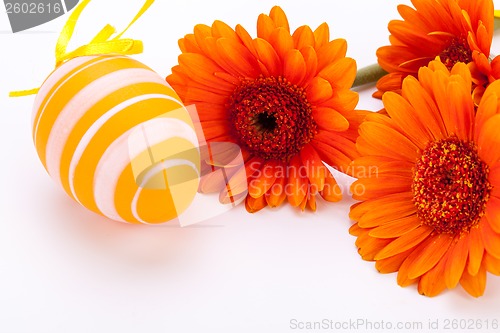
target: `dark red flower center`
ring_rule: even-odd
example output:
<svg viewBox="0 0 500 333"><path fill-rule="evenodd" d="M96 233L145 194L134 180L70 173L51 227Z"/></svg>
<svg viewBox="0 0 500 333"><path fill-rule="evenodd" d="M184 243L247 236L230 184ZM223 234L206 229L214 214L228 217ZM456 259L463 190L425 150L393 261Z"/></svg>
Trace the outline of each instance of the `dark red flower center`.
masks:
<svg viewBox="0 0 500 333"><path fill-rule="evenodd" d="M431 143L425 150L422 156L416 163L412 187L418 216L426 225L433 227L436 232L457 235L468 231L477 224L484 214L491 187L488 181L489 168L479 157L474 143L461 141L454 136L449 138Z"/></svg>
<svg viewBox="0 0 500 333"><path fill-rule="evenodd" d="M454 65L458 62L468 63L472 62L472 52L468 45L467 41L464 39L453 38L447 48L444 49L439 55L442 62L450 71Z"/></svg>
<svg viewBox="0 0 500 333"><path fill-rule="evenodd" d="M261 77L254 80L243 81L234 92L231 97L228 106L230 123L232 124L234 134L241 145L254 155L266 159L274 159L287 161L299 152L313 138L317 131L317 126L313 119L311 106L306 97L305 89L292 84L283 77Z"/></svg>

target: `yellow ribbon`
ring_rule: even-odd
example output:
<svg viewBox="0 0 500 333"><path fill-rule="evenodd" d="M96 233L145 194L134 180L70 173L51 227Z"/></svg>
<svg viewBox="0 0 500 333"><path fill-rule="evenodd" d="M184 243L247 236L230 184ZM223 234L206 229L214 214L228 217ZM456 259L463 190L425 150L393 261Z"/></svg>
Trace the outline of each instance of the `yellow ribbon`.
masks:
<svg viewBox="0 0 500 333"><path fill-rule="evenodd" d="M494 10L494 17L499 18L500 18L500 10Z"/></svg>
<svg viewBox="0 0 500 333"><path fill-rule="evenodd" d="M55 67L59 66L67 60L80 56L84 56L104 54L113 54L128 55L141 53L143 50L143 45L141 41L127 38L123 39L121 37L147 10L155 0L146 0L141 8L125 29L113 38L109 39L116 32L115 28L108 24L86 45L81 46L72 51L67 52L67 47L72 37L78 20L82 12L91 0L83 0L73 11L63 28L57 41L55 51L55 56L56 60ZM36 94L40 88L33 89L20 91L14 91L9 93L9 97L18 97Z"/></svg>

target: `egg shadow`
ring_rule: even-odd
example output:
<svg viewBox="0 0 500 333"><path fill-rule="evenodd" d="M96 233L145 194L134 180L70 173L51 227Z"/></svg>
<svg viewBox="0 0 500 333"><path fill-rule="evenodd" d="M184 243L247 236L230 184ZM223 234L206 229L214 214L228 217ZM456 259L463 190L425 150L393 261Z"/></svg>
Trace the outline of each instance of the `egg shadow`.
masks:
<svg viewBox="0 0 500 333"><path fill-rule="evenodd" d="M210 234L223 226L208 220L208 224L203 224L181 227L177 221L173 221L160 225L136 225L113 221L90 211L77 203L54 185L49 188L43 187L32 187L29 193L25 193L25 199L32 202L36 202L35 207L39 212L36 221L29 221L49 231L44 232L56 246L61 246L61 251L85 251L87 255L103 257L113 261L120 261L124 264L143 265L159 265L176 263L183 257L188 256L195 257L200 253L197 249L210 243ZM78 257L78 252L73 254Z"/></svg>

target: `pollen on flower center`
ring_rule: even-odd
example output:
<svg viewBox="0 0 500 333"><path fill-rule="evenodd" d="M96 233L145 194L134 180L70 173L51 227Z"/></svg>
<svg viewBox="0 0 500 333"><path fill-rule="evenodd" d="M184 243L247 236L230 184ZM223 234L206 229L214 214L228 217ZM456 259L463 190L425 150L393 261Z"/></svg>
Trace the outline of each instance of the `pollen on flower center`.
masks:
<svg viewBox="0 0 500 333"><path fill-rule="evenodd" d="M440 58L443 64L450 70L452 69L454 65L458 62L468 63L472 61L472 52L468 45L466 41L455 38L451 40L451 41L448 47L443 50L439 55Z"/></svg>
<svg viewBox="0 0 500 333"><path fill-rule="evenodd" d="M489 199L491 187L488 181L489 167L479 158L476 147L473 143L461 141L457 137L453 136L449 138L431 143L423 153L422 157L416 162L412 187L418 217L427 225L433 227L436 232L457 235L467 232L479 222L480 218L484 215L486 204Z"/></svg>
<svg viewBox="0 0 500 333"><path fill-rule="evenodd" d="M266 159L274 159L287 161L299 152L313 138L317 131L317 126L312 116L312 109L306 97L305 89L292 84L283 77L261 77L256 79L242 82L233 93L229 101L228 109L230 122L234 133L240 144L256 156Z"/></svg>

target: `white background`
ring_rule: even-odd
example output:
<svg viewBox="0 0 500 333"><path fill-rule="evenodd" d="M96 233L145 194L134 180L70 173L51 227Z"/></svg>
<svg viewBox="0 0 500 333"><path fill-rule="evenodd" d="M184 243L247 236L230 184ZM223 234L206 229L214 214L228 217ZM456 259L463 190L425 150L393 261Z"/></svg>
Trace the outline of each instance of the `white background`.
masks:
<svg viewBox="0 0 500 333"><path fill-rule="evenodd" d="M361 261L354 245L355 238L349 235L349 206L354 202L347 197L338 204L321 204L316 213L301 213L288 206L265 210L253 215L247 213L243 206L200 224L184 228L172 224L160 227L134 226L117 223L98 216L77 205L49 178L39 160L32 144L30 122L33 97L7 98L8 91L37 87L53 69L55 42L67 15L23 33L12 34L4 10L0 7L0 240L0 332L150 332L295 332L290 323L294 319L303 322L327 319L336 322L363 319L378 323L416 321L427 327L429 320L439 320L442 329L445 319L463 319L500 320L500 278L489 274L486 295L476 300L468 296L460 287L431 299L419 295L415 287L399 288L395 274L383 275L376 272L373 263ZM136 57L164 76L168 75L179 54L177 39L190 32L197 23L211 24L214 19L221 19L233 27L241 22L254 37L257 16L279 3L286 12L293 29L305 23L315 28L325 20L330 25L332 37L348 39L348 55L356 59L359 68L376 62L375 49L388 43L387 22L398 17L396 6L399 0L307 1L158 1L129 31L125 36L144 40L145 52ZM107 22L122 28L141 5L140 1L116 1L94 0L83 14L71 47L84 44ZM380 101L371 99L371 88L361 92L360 109L379 110L382 106ZM493 53L500 52L500 45L495 38ZM341 181L346 189L351 180L345 176ZM119 6L120 14L112 9Z"/></svg>

